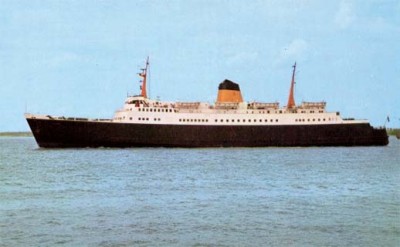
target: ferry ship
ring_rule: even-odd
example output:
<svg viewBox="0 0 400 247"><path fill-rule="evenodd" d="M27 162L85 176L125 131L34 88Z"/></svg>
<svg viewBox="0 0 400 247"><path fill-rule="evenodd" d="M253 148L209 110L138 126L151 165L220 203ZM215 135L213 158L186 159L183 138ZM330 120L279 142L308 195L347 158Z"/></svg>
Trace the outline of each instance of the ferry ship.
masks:
<svg viewBox="0 0 400 247"><path fill-rule="evenodd" d="M293 67L288 101L286 106L280 107L279 102L245 102L242 97L239 85L227 79L219 84L216 102L212 104L201 102L169 102L151 99L147 97L146 87L148 75L149 63L148 58L145 67L140 72L141 81L140 95L127 97L122 108L116 111L112 119L95 119L46 115L24 114L38 145L43 148L117 147L266 147L273 146L277 147L292 146L375 146L388 144L388 136L385 128L373 128L367 120L358 120L350 118L342 118L339 112L326 112L326 102L306 102L296 105L294 95L296 62Z"/></svg>

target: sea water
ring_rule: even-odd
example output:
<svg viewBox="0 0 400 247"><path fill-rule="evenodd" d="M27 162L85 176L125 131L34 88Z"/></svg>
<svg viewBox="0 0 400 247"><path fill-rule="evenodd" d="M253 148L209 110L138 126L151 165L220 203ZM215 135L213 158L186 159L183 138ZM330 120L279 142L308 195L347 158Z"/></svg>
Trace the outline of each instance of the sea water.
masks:
<svg viewBox="0 0 400 247"><path fill-rule="evenodd" d="M33 138L0 138L0 246L400 246L400 141L392 137L387 147L330 147L290 148L214 148L198 149L154 148L110 149L39 149Z"/></svg>

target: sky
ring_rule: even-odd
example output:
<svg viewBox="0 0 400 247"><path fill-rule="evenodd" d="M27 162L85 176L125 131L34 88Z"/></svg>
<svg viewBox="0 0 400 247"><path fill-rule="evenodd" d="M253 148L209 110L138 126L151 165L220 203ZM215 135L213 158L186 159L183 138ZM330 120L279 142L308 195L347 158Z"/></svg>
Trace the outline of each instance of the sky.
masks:
<svg viewBox="0 0 400 247"><path fill-rule="evenodd" d="M218 84L226 78L239 83L245 101L279 102L283 107L287 102L293 64L297 61L295 99L298 104L304 101L327 101L327 111L340 111L342 116L369 120L373 126L382 126L389 115L388 127L400 127L400 0L363 0L335 1L313 0L254 0L250 1L220 0L68 0L0 0L0 131L28 131L29 127L23 116L25 112L48 115L97 118L111 118L117 108L121 108L127 95L139 94L139 69L144 66L146 56L150 56L149 89L150 97L168 101L202 101L212 103L216 101Z"/></svg>

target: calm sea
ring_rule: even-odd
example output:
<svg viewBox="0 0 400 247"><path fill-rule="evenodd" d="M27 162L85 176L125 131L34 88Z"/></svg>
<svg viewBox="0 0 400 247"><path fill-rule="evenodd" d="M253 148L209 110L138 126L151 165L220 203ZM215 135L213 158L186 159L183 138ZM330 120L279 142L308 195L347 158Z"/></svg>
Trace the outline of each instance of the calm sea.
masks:
<svg viewBox="0 0 400 247"><path fill-rule="evenodd" d="M282 148L236 148L190 149L147 148L129 149L39 149L33 138L0 138L0 246L400 246L400 141L391 137L389 147Z"/></svg>

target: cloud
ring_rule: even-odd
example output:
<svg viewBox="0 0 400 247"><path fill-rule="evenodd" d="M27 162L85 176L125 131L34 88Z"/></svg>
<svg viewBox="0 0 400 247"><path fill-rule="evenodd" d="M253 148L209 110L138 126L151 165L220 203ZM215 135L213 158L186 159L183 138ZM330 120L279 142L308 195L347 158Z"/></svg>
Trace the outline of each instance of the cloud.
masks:
<svg viewBox="0 0 400 247"><path fill-rule="evenodd" d="M335 17L334 22L339 28L344 29L348 28L355 20L356 18L356 14L355 16L353 5L350 1L342 0L340 3L339 9L336 14Z"/></svg>
<svg viewBox="0 0 400 247"><path fill-rule="evenodd" d="M240 64L251 62L257 59L258 55L258 52L246 51L242 52L239 52L232 55L227 58L227 64L230 65L242 65Z"/></svg>
<svg viewBox="0 0 400 247"><path fill-rule="evenodd" d="M308 44L305 40L301 39L295 39L290 43L286 46L282 48L280 52L276 61L279 64L285 62L289 60L293 61L297 60L301 57L305 57L306 53L308 49Z"/></svg>

